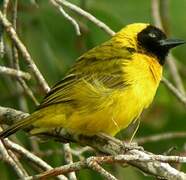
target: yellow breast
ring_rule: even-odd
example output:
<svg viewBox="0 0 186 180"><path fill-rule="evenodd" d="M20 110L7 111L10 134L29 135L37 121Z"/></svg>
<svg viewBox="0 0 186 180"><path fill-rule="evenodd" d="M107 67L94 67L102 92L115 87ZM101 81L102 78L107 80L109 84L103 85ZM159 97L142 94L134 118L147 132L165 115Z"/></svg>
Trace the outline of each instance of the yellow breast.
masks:
<svg viewBox="0 0 186 180"><path fill-rule="evenodd" d="M139 116L145 107L146 109L151 103L154 97L160 81L161 80L162 72L162 67L155 58L150 57L143 54L134 54L133 60L128 62L127 61L128 65L124 65L124 77L128 84L130 84L123 92L119 93L118 92L118 96L116 95L117 106L113 109L115 113L115 121L118 125L120 129L120 130L127 127L132 121L139 117ZM118 128L115 128L114 134L118 133Z"/></svg>

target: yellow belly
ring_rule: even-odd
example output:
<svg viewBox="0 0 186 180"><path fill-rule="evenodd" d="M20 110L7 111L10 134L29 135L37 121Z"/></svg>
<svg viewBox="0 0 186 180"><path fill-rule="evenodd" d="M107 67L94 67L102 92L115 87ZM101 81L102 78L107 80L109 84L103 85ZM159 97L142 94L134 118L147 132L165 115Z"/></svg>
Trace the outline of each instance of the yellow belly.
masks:
<svg viewBox="0 0 186 180"><path fill-rule="evenodd" d="M144 107L144 104L140 102L139 98L135 98L134 94L132 92L130 88L123 93L123 92L118 93L112 97L113 99L113 104L109 106L105 105L106 108L96 112L92 114L86 115L85 116L77 113L74 113L69 120L64 126L70 131L76 133L87 135L93 135L102 132L110 135L114 135L122 129L127 127L131 122L133 120L140 114Z"/></svg>
<svg viewBox="0 0 186 180"><path fill-rule="evenodd" d="M112 96L113 101L112 105L108 106L105 103L105 108L101 110L91 114L86 115L75 113L73 114L63 126L64 127L70 131L76 133L87 135L92 135L96 134L100 132L108 134L113 136L120 131L120 130L125 128L134 120L141 114L142 110L150 104L155 94L156 90L156 89L151 90L150 92L148 87L148 92L140 91L143 92L140 97L138 93L139 89L136 91L137 86L134 86L129 88L122 92L117 92L114 94Z"/></svg>
<svg viewBox="0 0 186 180"><path fill-rule="evenodd" d="M43 117L33 124L38 127L31 132L36 133L44 131L49 129L53 127L62 127L73 133L88 135L90 136L102 132L113 136L117 133L122 129L126 128L127 126L141 114L142 110L150 104L154 96L156 91L156 87L150 88L146 88L146 91L139 89L138 85L134 85L127 88L123 91L118 91L111 95L112 103L107 102L101 110L93 113L84 113L74 112L68 117L65 115L66 109L65 110L62 104L60 104L48 107L48 110L45 109L43 112Z"/></svg>

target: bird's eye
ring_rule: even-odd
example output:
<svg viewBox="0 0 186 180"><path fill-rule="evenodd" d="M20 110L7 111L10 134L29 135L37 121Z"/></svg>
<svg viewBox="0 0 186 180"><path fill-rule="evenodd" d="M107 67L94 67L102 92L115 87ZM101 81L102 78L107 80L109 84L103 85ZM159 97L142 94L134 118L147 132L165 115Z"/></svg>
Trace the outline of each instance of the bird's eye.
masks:
<svg viewBox="0 0 186 180"><path fill-rule="evenodd" d="M155 38L156 38L156 34L152 33L147 34L150 36L148 37Z"/></svg>

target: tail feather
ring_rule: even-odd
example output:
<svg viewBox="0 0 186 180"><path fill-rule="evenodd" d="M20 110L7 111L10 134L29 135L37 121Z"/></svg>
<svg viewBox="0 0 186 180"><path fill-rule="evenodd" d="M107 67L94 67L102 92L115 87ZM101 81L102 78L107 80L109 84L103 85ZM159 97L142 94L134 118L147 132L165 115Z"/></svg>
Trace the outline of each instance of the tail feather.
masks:
<svg viewBox="0 0 186 180"><path fill-rule="evenodd" d="M19 121L6 129L4 131L0 132L0 138L5 138L18 131L18 130L26 128L31 125L34 120L35 122L35 118L32 117L32 116L28 116L30 117L26 117L25 119Z"/></svg>

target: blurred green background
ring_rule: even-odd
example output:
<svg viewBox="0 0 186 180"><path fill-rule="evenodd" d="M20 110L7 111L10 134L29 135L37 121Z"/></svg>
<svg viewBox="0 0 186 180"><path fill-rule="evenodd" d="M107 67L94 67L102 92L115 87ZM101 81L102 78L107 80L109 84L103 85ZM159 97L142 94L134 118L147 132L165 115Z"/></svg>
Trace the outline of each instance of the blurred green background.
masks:
<svg viewBox="0 0 186 180"><path fill-rule="evenodd" d="M62 78L67 70L75 60L79 56L87 50L110 38L106 33L84 18L66 9L64 9L79 22L82 32L82 36L77 36L73 27L47 0L39 0L36 5L27 0L20 0L18 8L18 23L17 21L18 34L27 47L35 62L51 87L53 85ZM163 84L161 84L152 106L144 112L141 118L141 124L136 137L139 137L168 132L181 131L185 131L186 127L186 112L185 108L172 94ZM119 30L126 25L135 22L146 22L153 23L151 12L151 0L89 0L70 0L74 3L91 13L99 19L103 21L115 31ZM28 111L31 112L35 109L35 104L19 89L15 90L15 80L9 77L0 75L0 105ZM169 17L169 31L170 36L186 39L186 0L181 0L177 1L169 0L169 5L166 10ZM176 147L172 154L184 154L186 150L184 147L186 146L184 138L180 138L152 143L147 143L143 145L146 150L156 153L162 154L168 151L171 147ZM128 179L137 180L154 179L146 176L132 167L122 168L117 165L105 166L111 172L117 177L122 180ZM186 72L186 55L185 46L181 46L173 51L174 56L178 59L177 65L183 81L185 84ZM10 166L1 161L0 164L0 179L18 179ZM63 154L54 153L51 155L41 157L54 167L63 165ZM99 174L89 170L83 170L77 173L79 179L84 180L103 179ZM40 150L44 152L50 149L57 149L61 150L62 146L58 143L52 142L39 143ZM44 95L37 86L36 82L33 80L27 82L40 102ZM24 133L18 133L18 138L23 145L32 152L33 147L28 138ZM31 174L35 174L36 172L25 159L21 159L26 168ZM11 66L11 63L6 56L0 59L0 65ZM23 59L20 56L20 63L22 70L29 71ZM169 70L166 65L164 75L171 80ZM126 133L119 133L119 138L125 138L129 135ZM12 2L7 13L11 20ZM5 35L7 48L12 45ZM186 170L186 167L180 165L181 170ZM20 102L20 96L23 96L25 100ZM87 156L91 154L84 154Z"/></svg>

